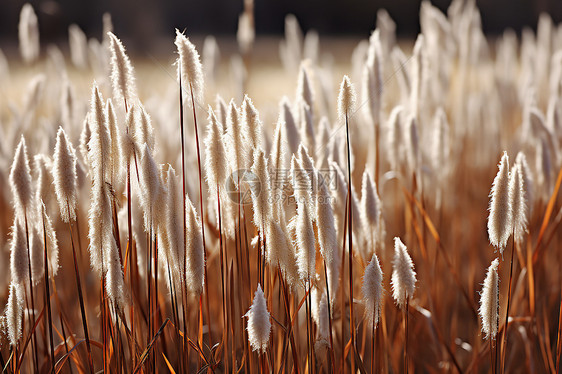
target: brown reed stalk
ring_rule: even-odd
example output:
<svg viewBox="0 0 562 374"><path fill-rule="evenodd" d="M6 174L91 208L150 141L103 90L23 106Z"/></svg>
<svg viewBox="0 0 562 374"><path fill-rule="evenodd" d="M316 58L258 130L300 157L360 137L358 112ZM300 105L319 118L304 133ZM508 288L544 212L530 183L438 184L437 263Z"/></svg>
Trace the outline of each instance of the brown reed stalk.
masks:
<svg viewBox="0 0 562 374"><path fill-rule="evenodd" d="M94 368L92 359L91 350L90 340L85 310L84 304L81 284L79 271L77 261L72 230L72 225L69 219L68 225L70 236L73 256L75 275L76 285L78 293L82 320L87 350L88 364L89 366L90 374L94 374ZM67 208L69 212L70 210L69 203L67 199Z"/></svg>
<svg viewBox="0 0 562 374"><path fill-rule="evenodd" d="M55 367L54 344L52 325L52 315L50 299L49 278L48 264L47 247L47 237L45 224L44 217L45 212L43 211L42 218L43 233L44 253L44 274L45 300L47 307L47 317L49 334L49 338L50 348L49 350L51 362L51 370L54 374ZM43 210L45 209L44 204L42 207Z"/></svg>

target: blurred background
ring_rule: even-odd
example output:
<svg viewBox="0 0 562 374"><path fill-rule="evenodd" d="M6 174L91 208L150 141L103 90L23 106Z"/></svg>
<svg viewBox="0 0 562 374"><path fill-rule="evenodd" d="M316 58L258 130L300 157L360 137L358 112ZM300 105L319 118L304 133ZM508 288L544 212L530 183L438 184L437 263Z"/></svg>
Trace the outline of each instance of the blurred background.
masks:
<svg viewBox="0 0 562 374"><path fill-rule="evenodd" d="M185 29L189 35L211 34L221 36L235 35L239 16L243 8L243 0L125 0L121 1L103 0L40 0L31 2L38 16L42 43L66 40L69 25L76 22L89 37L100 37L102 32L102 14L110 11L116 32L131 48L156 44L159 38L173 36L174 28ZM419 32L418 16L420 1L406 0L255 0L256 35L277 35L283 32L285 15L289 13L295 14L303 30L315 29L322 35L367 36L375 26L376 12L379 8L385 8L396 23L398 37L411 38ZM506 28L512 28L519 33L524 26L536 27L538 16L541 12L548 12L556 24L562 20L562 0L478 0L477 4L481 12L484 31L489 35L496 35ZM0 0L0 43L6 44L17 42L17 25L23 1ZM435 0L431 2L442 10L446 10L451 0Z"/></svg>

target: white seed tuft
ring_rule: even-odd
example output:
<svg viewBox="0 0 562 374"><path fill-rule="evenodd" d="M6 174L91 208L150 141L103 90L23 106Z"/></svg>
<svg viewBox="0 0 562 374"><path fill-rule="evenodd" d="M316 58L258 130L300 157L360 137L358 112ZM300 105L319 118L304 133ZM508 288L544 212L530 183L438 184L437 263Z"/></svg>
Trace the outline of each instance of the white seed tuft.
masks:
<svg viewBox="0 0 562 374"><path fill-rule="evenodd" d="M226 179L226 170L227 161L226 152L223 140L221 128L216 116L211 107L209 105L208 114L209 112L208 123L207 136L205 140L206 155L205 164L205 168L207 181L212 198L215 198L217 194L217 187L222 189Z"/></svg>
<svg viewBox="0 0 562 374"><path fill-rule="evenodd" d="M24 296L22 287L13 283L10 286L10 291L5 313L5 321L10 342L10 343L14 348L16 346L18 341L21 337L22 333L21 329L23 312L23 304Z"/></svg>
<svg viewBox="0 0 562 374"><path fill-rule="evenodd" d="M416 275L413 262L408 252L406 247L398 237L394 237L395 247L395 252L393 262L393 271L391 281L393 297L399 307L404 309L407 299L412 299L415 289L416 279Z"/></svg>
<svg viewBox="0 0 562 374"><path fill-rule="evenodd" d="M11 254L10 259L10 267L12 282L18 285L25 285L29 280L29 261L27 249L26 235L25 230L24 223L21 222L16 218L11 229L10 250Z"/></svg>
<svg viewBox="0 0 562 374"><path fill-rule="evenodd" d="M509 186L509 158L505 151L499 165L499 170L493 182L491 191L490 211L488 219L488 233L491 244L500 249L502 254L512 230L512 210Z"/></svg>
<svg viewBox="0 0 562 374"><path fill-rule="evenodd" d="M369 263L365 269L362 286L363 300L365 307L365 315L370 323L377 325L380 315L382 307L384 290L383 289L383 275L378 258L374 253Z"/></svg>
<svg viewBox="0 0 562 374"><path fill-rule="evenodd" d="M37 18L32 6L27 2L22 8L18 27L20 52L25 63L31 63L36 61L39 56L40 49L39 36L39 30Z"/></svg>
<svg viewBox="0 0 562 374"><path fill-rule="evenodd" d="M32 198L32 187L28 154L25 140L22 136L15 153L14 160L12 164L9 179L11 188L15 203L16 215L23 219L26 211L31 208Z"/></svg>
<svg viewBox="0 0 562 374"><path fill-rule="evenodd" d="M309 282L315 278L316 258L315 237L311 219L310 218L308 209L301 203L298 204L298 210L296 232L296 237L298 250L297 254L298 260L298 270L301 281L305 283Z"/></svg>
<svg viewBox="0 0 562 374"><path fill-rule="evenodd" d="M509 192L511 200L514 238L518 243L522 243L524 234L527 232L527 204L525 198L524 183L521 172L521 165L516 162L513 166L510 173Z"/></svg>
<svg viewBox="0 0 562 374"><path fill-rule="evenodd" d="M201 224L194 207L192 203L188 197L186 197L187 220L186 225L187 230L186 235L186 282L189 289L194 295L199 295L203 292L204 280L204 268L205 264L204 255L202 231Z"/></svg>
<svg viewBox="0 0 562 374"><path fill-rule="evenodd" d="M111 64L111 76L114 98L117 103L123 102L126 107L131 104L136 95L136 88L133 67L122 43L112 32L108 32L107 34L110 40Z"/></svg>
<svg viewBox="0 0 562 374"><path fill-rule="evenodd" d="M266 300L260 284L259 283L255 294L253 302L249 310L245 315L248 319L247 325L248 339L253 351L258 351L259 355L265 353L269 344L269 338L271 329L270 314L267 309Z"/></svg>
<svg viewBox="0 0 562 374"><path fill-rule="evenodd" d="M338 98L338 114L340 122L344 122L350 118L354 114L355 98L355 90L353 85L347 75L345 75L341 83Z"/></svg>
<svg viewBox="0 0 562 374"><path fill-rule="evenodd" d="M362 181L362 189L360 205L361 207L361 222L363 226L364 233L368 242L369 246L367 254L369 255L375 251L377 238L376 233L381 216L381 203L376 190L376 185L368 171L365 170Z"/></svg>
<svg viewBox="0 0 562 374"><path fill-rule="evenodd" d="M176 28L176 35L175 44L177 48L179 56L178 63L178 67L181 72L182 89L184 89L187 94L186 96L193 94L195 101L202 105L203 99L203 91L204 85L202 67L199 54L194 46L189 39L178 30Z"/></svg>
<svg viewBox="0 0 562 374"><path fill-rule="evenodd" d="M485 334L486 339L490 338L495 339L498 331L499 305L499 278L497 270L498 270L499 261L496 257L488 268L481 295L479 313L482 325L482 330Z"/></svg>
<svg viewBox="0 0 562 374"><path fill-rule="evenodd" d="M64 222L68 222L76 220L77 186L76 161L75 151L66 134L62 127L59 127L53 158L53 179L56 195L60 210L61 217Z"/></svg>

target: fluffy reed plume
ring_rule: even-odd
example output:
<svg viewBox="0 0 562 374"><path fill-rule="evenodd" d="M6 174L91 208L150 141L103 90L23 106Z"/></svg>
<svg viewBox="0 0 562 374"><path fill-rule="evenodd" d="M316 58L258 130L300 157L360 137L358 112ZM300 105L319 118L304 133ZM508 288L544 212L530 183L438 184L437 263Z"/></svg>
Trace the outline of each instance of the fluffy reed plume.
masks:
<svg viewBox="0 0 562 374"><path fill-rule="evenodd" d="M530 218L534 201L533 198L534 197L533 190L533 181L531 172L524 153L519 152L516 157L516 164L520 165L520 170L521 178L523 182L524 198L526 202L526 217Z"/></svg>
<svg viewBox="0 0 562 374"><path fill-rule="evenodd" d="M316 259L315 238L312 222L309 212L304 203L299 203L296 227L296 243L298 250L297 254L298 258L298 270L300 279L304 283L310 282L310 280L315 278Z"/></svg>
<svg viewBox="0 0 562 374"><path fill-rule="evenodd" d="M14 199L16 215L22 219L25 218L26 211L30 211L31 207L33 194L32 193L32 189L29 160L27 151L27 147L23 135L19 143L18 143L11 168L9 179L10 185Z"/></svg>
<svg viewBox="0 0 562 374"><path fill-rule="evenodd" d="M248 147L251 149L261 147L262 134L261 131L263 126L259 118L259 114L253 103L251 99L246 95L242 103L241 108L241 120L245 135L247 137L247 141L249 141Z"/></svg>
<svg viewBox="0 0 562 374"><path fill-rule="evenodd" d="M199 295L203 292L204 280L204 263L203 240L201 230L201 225L195 209L190 199L186 197L186 212L187 210L186 227L186 281L188 289L195 295Z"/></svg>
<svg viewBox="0 0 562 374"><path fill-rule="evenodd" d="M406 247L398 237L394 237L395 251L393 262L393 271L391 279L392 290L393 292L393 297L399 307L404 308L408 300L412 298L414 294L416 281L416 275L413 262L408 252Z"/></svg>
<svg viewBox="0 0 562 374"><path fill-rule="evenodd" d="M242 132L239 120L239 113L234 100L231 100L229 104L226 126L225 142L228 150L229 158L231 161L231 167L233 171L238 171L246 166L246 155Z"/></svg>
<svg viewBox="0 0 562 374"><path fill-rule="evenodd" d="M166 257L170 267L174 272L175 279L179 280L181 266L181 260L185 249L184 245L185 241L183 229L183 214L181 193L178 188L178 178L174 169L169 165L166 175L166 184L167 192L166 197L165 222L165 234L166 238L165 243L167 245L166 252Z"/></svg>
<svg viewBox="0 0 562 374"><path fill-rule="evenodd" d="M83 68L87 67L88 61L88 45L86 36L79 26L75 24L71 24L68 29L69 43L71 58L72 63L78 68Z"/></svg>
<svg viewBox="0 0 562 374"><path fill-rule="evenodd" d="M240 14L238 21L238 27L236 35L241 54L245 55L251 52L255 37L254 14L253 15L254 4L254 0L244 0L244 12Z"/></svg>
<svg viewBox="0 0 562 374"><path fill-rule="evenodd" d="M23 304L24 296L22 287L11 282L7 305L5 311L5 319L7 334L11 345L15 347L22 334L22 328L21 330L23 311Z"/></svg>
<svg viewBox="0 0 562 374"><path fill-rule="evenodd" d="M254 219L254 223L260 231L264 230L266 220L270 215L271 207L271 203L269 199L270 186L268 162L262 149L257 147L254 151L254 161L251 170L256 179L255 182L250 184L251 193L253 205Z"/></svg>
<svg viewBox="0 0 562 374"><path fill-rule="evenodd" d="M266 234L267 240L266 244L267 248L267 261L271 266L275 267L279 265L282 271L286 274L290 252L291 252L289 239L286 230L282 227L280 223L275 220L268 220L266 228Z"/></svg>
<svg viewBox="0 0 562 374"><path fill-rule="evenodd" d="M23 286L27 282L29 282L29 260L26 239L26 233L24 224L16 218L11 229L10 248L10 270L13 284Z"/></svg>
<svg viewBox="0 0 562 374"><path fill-rule="evenodd" d="M248 340L253 351L258 351L259 354L265 354L269 344L269 338L271 330L270 314L267 309L266 300L260 284L258 284L258 287L255 293L252 305L245 315L248 319L247 324Z"/></svg>
<svg viewBox="0 0 562 374"><path fill-rule="evenodd" d="M75 151L68 139L66 133L60 126L57 135L57 140L53 157L53 181L55 188L56 195L60 210L61 217L64 222L76 221L77 185L76 160Z"/></svg>
<svg viewBox="0 0 562 374"><path fill-rule="evenodd" d="M355 90L353 85L347 75L344 75L340 87L338 97L338 115L340 122L344 122L349 119L350 116L354 114L355 104L356 99Z"/></svg>
<svg viewBox="0 0 562 374"><path fill-rule="evenodd" d="M140 155L139 172L141 192L140 196L140 200L143 211L145 229L148 233L151 229L154 238L156 234L155 230L158 223L157 219L160 212L163 207L158 204L162 193L162 189L160 175L157 165L153 158L150 150L147 144L145 142Z"/></svg>
<svg viewBox="0 0 562 374"><path fill-rule="evenodd" d="M365 269L362 286L363 302L365 306L365 317L368 319L369 323L377 325L379 320L383 301L384 290L382 282L383 280L383 275L378 258L374 253L370 261Z"/></svg>
<svg viewBox="0 0 562 374"><path fill-rule="evenodd" d="M18 27L20 52L23 60L27 63L31 63L36 61L39 55L40 50L39 37L39 31L37 17L32 6L27 2L22 8L20 15L19 23Z"/></svg>
<svg viewBox="0 0 562 374"><path fill-rule="evenodd" d="M108 239L112 238L111 213L111 205L107 190L106 184L100 181L94 181L91 193L91 202L88 219L89 229L89 241L90 263L92 267L100 277L106 272L106 261L104 252L104 248L112 243L107 243Z"/></svg>
<svg viewBox="0 0 562 374"><path fill-rule="evenodd" d="M319 349L322 345L329 346L330 327L329 316L329 311L328 306L327 297L325 293L323 293L319 301L313 309L317 309L316 313L313 312L313 316L317 325L317 341L314 348Z"/></svg>
<svg viewBox="0 0 562 374"><path fill-rule="evenodd" d="M382 54L380 36L380 30L375 30L371 35L369 42L369 46L367 60L363 70L362 87L362 93L363 99L367 101L367 105L362 106L367 118L375 125L379 125L381 108L382 106L383 83L382 74Z"/></svg>
<svg viewBox="0 0 562 374"><path fill-rule="evenodd" d="M285 139L288 144L288 150L291 154L296 153L299 146L301 140L299 132L297 128L288 98L283 97L280 104L280 110L279 121L282 121L284 124L285 135Z"/></svg>
<svg viewBox="0 0 562 374"><path fill-rule="evenodd" d="M105 111L106 119L105 117L105 122L109 131L111 141L111 145L109 154L111 183L115 189L120 176L121 154L120 143L121 145L120 133L118 129L116 115L111 99L108 99L106 104Z"/></svg>
<svg viewBox="0 0 562 374"><path fill-rule="evenodd" d="M205 166L206 176L211 198L217 197L217 188L222 188L226 180L227 164L227 159L225 147L223 140L221 127L210 105L208 111L208 125L207 136L205 139L205 147L206 153Z"/></svg>
<svg viewBox="0 0 562 374"><path fill-rule="evenodd" d="M509 195L511 199L510 204L512 208L513 226L514 238L518 243L522 243L524 234L527 232L527 204L525 198L524 181L522 177L521 164L516 162L513 166L510 173L509 190Z"/></svg>
<svg viewBox="0 0 562 374"><path fill-rule="evenodd" d="M300 67L298 76L297 80L297 84L296 95L297 101L301 101L305 103L312 111L314 107L314 101L315 97L313 88L309 79L309 75L306 66L306 62L302 62Z"/></svg>
<svg viewBox="0 0 562 374"><path fill-rule="evenodd" d="M59 268L59 247L57 237L51 220L47 214L45 204L42 200L37 200L41 202L41 209L42 219L41 224L44 225L44 228L47 240L46 247L47 245L48 254L49 276L53 278L57 275Z"/></svg>
<svg viewBox="0 0 562 374"><path fill-rule="evenodd" d="M339 247L335 222L332 206L332 198L328 189L328 181L324 180L321 174L317 171L317 177L319 181L319 188L316 206L316 222L318 234L318 240L320 247L320 252L326 264L328 279L328 284L331 302L336 296L337 289L339 285L339 276L341 264L341 257L339 254Z"/></svg>
<svg viewBox="0 0 562 374"><path fill-rule="evenodd" d="M133 120L129 129L136 148L140 150L145 142L152 153L155 149L155 143L154 130L152 126L152 122L150 117L143 105L139 102L132 107L130 111L134 113L132 120Z"/></svg>
<svg viewBox="0 0 562 374"><path fill-rule="evenodd" d="M108 33L110 40L111 64L111 78L113 89L114 100L119 103L123 102L126 109L128 105L127 103L131 103L136 96L136 90L134 72L132 65L121 41L111 32Z"/></svg>
<svg viewBox="0 0 562 374"><path fill-rule="evenodd" d="M31 267L32 277L34 285L38 284L41 280L41 278L44 274L44 249L43 234L43 230L39 231L38 227L34 223L29 229L29 250L31 263Z"/></svg>
<svg viewBox="0 0 562 374"><path fill-rule="evenodd" d="M499 282L498 271L499 261L496 257L492 262L488 269L481 293L479 313L482 325L482 330L485 334L485 339L495 339L497 335L498 331L499 305Z"/></svg>
<svg viewBox="0 0 562 374"><path fill-rule="evenodd" d="M92 179L96 182L101 183L107 181L107 177L110 170L111 141L110 134L107 128L105 120L105 111L101 95L97 86L94 81L92 89L90 116L91 137L88 143L88 150L89 148L88 159L92 173Z"/></svg>
<svg viewBox="0 0 562 374"><path fill-rule="evenodd" d="M55 192L53 186L52 166L52 162L50 158L46 155L42 154L34 155L34 168L36 176L36 201L43 201L47 207L49 206L53 196Z"/></svg>
<svg viewBox="0 0 562 374"><path fill-rule="evenodd" d="M107 295L116 307L121 309L126 305L128 300L125 287L123 271L116 242L110 230L106 230L105 245L104 249L105 253L104 258L106 262L106 277L105 286Z"/></svg>
<svg viewBox="0 0 562 374"><path fill-rule="evenodd" d="M361 205L361 221L366 238L369 246L366 254L370 256L372 252L375 252L377 238L376 234L381 216L381 203L376 190L376 185L368 171L364 171L362 182Z"/></svg>
<svg viewBox="0 0 562 374"><path fill-rule="evenodd" d="M488 222L488 233L491 244L500 249L502 254L512 230L512 208L509 187L509 159L507 153L504 152L499 165L499 170L494 180L490 194L491 198L490 202Z"/></svg>
<svg viewBox="0 0 562 374"><path fill-rule="evenodd" d="M191 89L187 91L189 97L189 91L191 91L196 102L202 105L203 99L203 92L204 84L202 68L199 55L195 47L185 35L176 29L176 34L175 43L179 56L177 64L181 72L181 79L183 87Z"/></svg>

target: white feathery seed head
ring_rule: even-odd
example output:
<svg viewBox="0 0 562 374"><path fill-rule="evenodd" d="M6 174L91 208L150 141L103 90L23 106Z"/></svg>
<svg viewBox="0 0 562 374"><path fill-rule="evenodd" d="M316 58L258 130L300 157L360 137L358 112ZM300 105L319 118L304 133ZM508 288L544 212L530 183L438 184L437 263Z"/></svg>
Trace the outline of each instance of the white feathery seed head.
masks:
<svg viewBox="0 0 562 374"><path fill-rule="evenodd" d="M229 160L231 160L231 167L233 171L240 170L246 166L246 155L242 129L241 129L239 117L239 111L233 99L229 103L226 127L225 142L229 151Z"/></svg>
<svg viewBox="0 0 562 374"><path fill-rule="evenodd" d="M99 183L105 182L110 170L110 164L111 142L110 134L105 121L105 112L103 99L96 83L94 82L92 89L90 116L90 124L91 136L88 145L89 152L88 159L90 163L90 168L92 172L92 179Z"/></svg>
<svg viewBox="0 0 562 374"><path fill-rule="evenodd" d="M106 238L106 245L104 249L105 253L104 257L107 261L106 277L105 286L107 295L117 308L121 309L127 304L128 300L124 280L123 268L122 268L119 256L117 245L114 237L110 230L106 231L111 235Z"/></svg>
<svg viewBox="0 0 562 374"><path fill-rule="evenodd" d="M46 245L48 254L48 268L50 277L54 277L57 275L59 267L59 248L55 230L54 230L52 222L46 212L46 208L44 202L40 200L41 201L42 221L42 225L44 225L45 234L46 234L47 241Z"/></svg>
<svg viewBox="0 0 562 374"><path fill-rule="evenodd" d="M207 136L205 140L206 155L205 162L205 166L206 176L211 196L215 199L217 192L217 187L222 189L226 179L227 167L227 157L221 129L216 116L210 105L208 111L209 116L208 121Z"/></svg>
<svg viewBox="0 0 562 374"><path fill-rule="evenodd" d="M394 237L395 251L393 262L393 271L391 279L392 290L393 292L393 297L399 307L404 309L407 300L412 298L415 290L416 279L416 275L413 262L408 252L406 247L398 237Z"/></svg>
<svg viewBox="0 0 562 374"><path fill-rule="evenodd" d="M533 199L533 181L531 172L527 162L525 154L523 152L519 152L516 157L516 163L520 165L520 169L521 177L523 181L524 196L526 203L526 216L529 218L531 215L534 200Z"/></svg>
<svg viewBox="0 0 562 374"><path fill-rule="evenodd" d="M491 244L500 249L502 254L512 230L512 210L509 186L509 159L506 151L504 152L499 165L499 170L493 182L490 196L491 196L488 221L488 233Z"/></svg>
<svg viewBox="0 0 562 374"><path fill-rule="evenodd" d="M296 229L296 237L298 250L297 255L298 261L298 270L301 281L305 283L309 282L315 278L316 258L315 237L311 219L309 215L308 209L304 208L298 210L297 224Z"/></svg>
<svg viewBox="0 0 562 374"><path fill-rule="evenodd" d="M26 143L23 135L17 146L9 177L10 185L14 199L16 211L16 215L23 219L26 211L31 208L32 198L32 189L30 167Z"/></svg>
<svg viewBox="0 0 562 374"><path fill-rule="evenodd" d="M282 228L280 223L275 220L268 220L266 232L267 242L266 240L267 252L267 262L273 267L280 266L283 271L285 270L289 257L290 247L289 239L286 231Z"/></svg>
<svg viewBox="0 0 562 374"><path fill-rule="evenodd" d="M283 97L280 104L280 113L279 118L284 124L285 139L288 145L289 149L288 149L291 154L296 153L299 145L301 141L300 134L297 127L289 101L287 97Z"/></svg>
<svg viewBox="0 0 562 374"><path fill-rule="evenodd" d="M328 269L334 269L334 261L339 262L336 258L340 258L338 255L338 247L337 234L331 201L332 201L331 195L328 189L327 183L322 176L320 172L317 172L317 177L319 182L318 195L316 207L316 219L318 231L318 241L320 246L320 250Z"/></svg>
<svg viewBox="0 0 562 374"><path fill-rule="evenodd" d="M497 257L492 262L487 271L482 290L481 295L479 313L482 325L482 330L485 334L485 339L495 339L497 335L498 331L499 305L499 280L498 271L499 261Z"/></svg>
<svg viewBox="0 0 562 374"><path fill-rule="evenodd" d="M513 227L514 237L517 242L521 244L523 240L523 236L527 231L527 204L525 198L524 182L522 176L520 164L516 162L513 166L510 173L509 192L511 200L513 223Z"/></svg>
<svg viewBox="0 0 562 374"><path fill-rule="evenodd" d="M52 169L52 161L49 156L42 154L38 154L34 156L34 167L36 178L36 197L37 201L43 201L47 206L50 204L52 197L55 193L53 184Z"/></svg>
<svg viewBox="0 0 562 374"><path fill-rule="evenodd" d="M89 239L89 244L90 260L91 266L97 273L101 277L106 270L104 250L108 236L106 232L109 230L112 236L111 205L107 190L106 184L101 182L94 181L91 193L91 202L88 219L89 231L88 235Z"/></svg>
<svg viewBox="0 0 562 374"><path fill-rule="evenodd" d="M22 8L19 21L18 29L20 53L25 63L30 63L36 61L39 56L40 49L38 20L33 8L28 2Z"/></svg>
<svg viewBox="0 0 562 374"><path fill-rule="evenodd" d="M24 224L15 217L14 223L11 229L10 248L10 267L12 282L18 285L23 285L27 282L29 282L29 263L28 258L26 236Z"/></svg>
<svg viewBox="0 0 562 374"><path fill-rule="evenodd" d="M266 300L260 284L258 284L258 287L255 293L253 302L249 310L244 316L248 318L247 325L248 339L253 351L258 351L259 354L264 354L268 348L271 329L270 314L267 308Z"/></svg>
<svg viewBox="0 0 562 374"><path fill-rule="evenodd" d="M76 220L77 186L76 161L75 151L66 134L62 127L59 127L53 158L53 178L57 200L59 205L62 221L67 222Z"/></svg>
<svg viewBox="0 0 562 374"><path fill-rule="evenodd" d="M120 146L121 142L120 135L117 124L117 119L115 111L111 99L108 99L106 104L105 113L106 117L105 119L107 127L109 131L111 142L110 150L109 154L111 175L111 182L114 188L115 188L118 181L121 162L121 152Z"/></svg>
<svg viewBox="0 0 562 374"><path fill-rule="evenodd" d="M192 90L195 101L202 105L203 97L203 90L204 86L202 66L200 61L200 57L195 47L185 35L176 29L176 34L175 43L179 56L178 63L178 68L181 72L181 80L182 88L186 94L184 97L191 95L190 89Z"/></svg>
<svg viewBox="0 0 562 374"><path fill-rule="evenodd" d="M23 302L24 298L22 286L12 283L10 285L10 291L5 312L5 321L7 329L8 337L12 346L15 347L22 334L21 328L23 312Z"/></svg>
<svg viewBox="0 0 562 374"><path fill-rule="evenodd" d="M250 188L253 205L254 219L254 223L260 230L260 231L265 229L266 218L270 216L271 204L269 200L269 172L267 159L262 149L257 147L254 151L254 161L251 170L255 177L257 178L256 183L251 183Z"/></svg>
<svg viewBox="0 0 562 374"><path fill-rule="evenodd" d="M186 282L189 289L194 295L199 295L203 292L204 280L204 265L205 267L202 231L201 225L194 207L189 197L186 197L186 208L187 212L186 233Z"/></svg>
<svg viewBox="0 0 562 374"><path fill-rule="evenodd" d="M141 154L139 169L140 185L142 193L141 194L141 203L144 213L144 220L145 230L148 232L151 226L157 227L158 222L156 222L157 212L157 204L162 190L160 174L156 163L149 148L148 144L144 143Z"/></svg>
<svg viewBox="0 0 562 374"><path fill-rule="evenodd" d="M312 112L314 104L314 92L309 77L307 66L311 61L302 61L300 66L297 81L296 100L298 101L303 100Z"/></svg>
<svg viewBox="0 0 562 374"><path fill-rule="evenodd" d="M247 94L245 96L241 106L241 114L242 124L244 129L245 135L248 139L250 143L248 146L251 148L256 148L261 146L262 130L263 125L259 118L259 114L252 101Z"/></svg>
<svg viewBox="0 0 562 374"><path fill-rule="evenodd" d="M29 229L29 254L31 262L31 267L32 277L34 285L38 284L41 281L44 274L44 256L43 237L43 233L42 226L40 231L39 231L35 221L34 224L30 225Z"/></svg>
<svg viewBox="0 0 562 374"><path fill-rule="evenodd" d="M349 117L353 114L355 105L356 96L354 87L347 75L344 75L341 83L339 92L338 97L338 117L341 122L346 122L346 116L349 121Z"/></svg>
<svg viewBox="0 0 562 374"><path fill-rule="evenodd" d="M368 254L370 254L375 251L376 241L377 240L376 233L381 217L381 203L376 190L376 185L368 171L365 170L362 181L361 206L361 210L360 214L364 232L369 243Z"/></svg>
<svg viewBox="0 0 562 374"><path fill-rule="evenodd" d="M365 307L365 315L370 323L377 325L380 316L383 300L384 289L383 288L383 275L378 258L374 253L369 263L366 267L363 278L362 288L363 300Z"/></svg>
<svg viewBox="0 0 562 374"><path fill-rule="evenodd" d="M116 103L124 103L128 107L136 96L136 90L134 72L133 67L122 43L112 32L108 32L107 34L110 40L111 63L111 78L113 89L113 93Z"/></svg>

